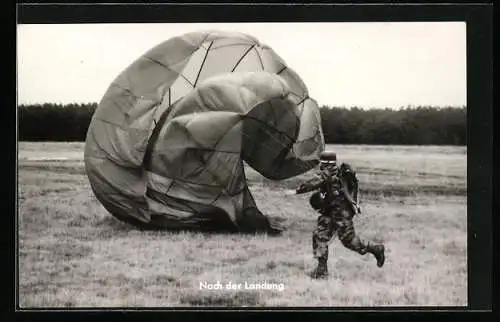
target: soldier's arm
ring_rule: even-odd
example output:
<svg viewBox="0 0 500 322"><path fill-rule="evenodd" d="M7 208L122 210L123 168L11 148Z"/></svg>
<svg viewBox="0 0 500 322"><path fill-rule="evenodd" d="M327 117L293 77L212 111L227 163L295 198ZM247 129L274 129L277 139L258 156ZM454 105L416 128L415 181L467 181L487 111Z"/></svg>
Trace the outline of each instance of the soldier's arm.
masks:
<svg viewBox="0 0 500 322"><path fill-rule="evenodd" d="M303 183L296 189L296 193L299 194L309 192L320 188L323 183L324 179L322 174L321 173L316 175L311 179Z"/></svg>

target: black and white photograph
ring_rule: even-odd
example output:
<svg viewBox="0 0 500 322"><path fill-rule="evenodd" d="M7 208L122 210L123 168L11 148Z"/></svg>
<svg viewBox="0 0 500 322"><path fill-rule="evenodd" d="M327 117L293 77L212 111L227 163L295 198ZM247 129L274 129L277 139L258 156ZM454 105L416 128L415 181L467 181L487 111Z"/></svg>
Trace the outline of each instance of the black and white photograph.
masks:
<svg viewBox="0 0 500 322"><path fill-rule="evenodd" d="M467 115L467 24L463 21L352 22L126 23L17 24L18 206L18 303L20 308L122 308L377 307L468 306Z"/></svg>

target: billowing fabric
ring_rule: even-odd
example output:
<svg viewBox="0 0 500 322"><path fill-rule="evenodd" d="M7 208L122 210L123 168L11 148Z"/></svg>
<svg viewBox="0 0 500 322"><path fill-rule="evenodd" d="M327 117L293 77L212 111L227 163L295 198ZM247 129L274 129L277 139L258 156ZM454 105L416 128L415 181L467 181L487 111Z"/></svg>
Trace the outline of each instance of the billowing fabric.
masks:
<svg viewBox="0 0 500 322"><path fill-rule="evenodd" d="M317 165L324 143L318 106L309 96L306 86L297 74L270 48L249 35L233 32L207 31L189 33L166 41L151 49L125 69L111 84L93 115L87 134L85 149L85 167L91 186L97 198L110 213L120 219L141 226L182 227L207 225L211 218L223 214L238 231L260 231L269 229L269 218L260 212L248 188L244 170L244 162L267 178L274 180L286 179L308 171Z"/></svg>

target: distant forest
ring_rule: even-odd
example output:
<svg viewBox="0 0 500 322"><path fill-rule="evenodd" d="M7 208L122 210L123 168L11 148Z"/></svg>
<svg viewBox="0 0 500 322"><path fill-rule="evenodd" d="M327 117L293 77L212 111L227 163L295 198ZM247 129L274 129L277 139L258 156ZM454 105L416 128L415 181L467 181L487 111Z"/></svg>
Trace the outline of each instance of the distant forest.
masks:
<svg viewBox="0 0 500 322"><path fill-rule="evenodd" d="M398 110L388 109L368 109L322 106L320 110L324 134L326 143L336 144L411 145L466 145L467 123L467 107L432 107L422 106L402 108ZM85 141L86 133L97 103L80 104L76 103L63 105L59 104L46 103L42 104L19 105L18 109L19 141Z"/></svg>

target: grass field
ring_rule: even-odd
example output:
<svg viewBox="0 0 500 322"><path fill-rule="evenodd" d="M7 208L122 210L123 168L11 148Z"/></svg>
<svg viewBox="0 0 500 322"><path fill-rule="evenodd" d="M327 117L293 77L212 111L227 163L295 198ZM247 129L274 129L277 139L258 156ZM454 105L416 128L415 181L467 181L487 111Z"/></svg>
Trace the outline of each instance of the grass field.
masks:
<svg viewBox="0 0 500 322"><path fill-rule="evenodd" d="M268 181L249 169L247 173L253 194L262 211L272 217L282 219L286 230L282 236L154 232L143 232L114 220L98 202L92 193L83 168L83 143L34 143L20 142L19 147L18 179L19 283L19 303L21 307L116 307L253 306L467 306L467 224L466 147L331 146L338 154L340 161L350 163L358 172L361 188L361 205L363 212L354 223L360 237L386 243L386 266L378 268L372 255L361 256L346 249L335 239L331 242L329 267L331 276L328 280L313 280L307 275L315 266L311 251L311 235L317 215L308 206L307 195L291 196L284 193L312 173L279 182ZM243 284L243 288L234 290L214 290L200 289L200 283L214 284L218 281L224 286L230 282ZM249 290L244 287L245 282L250 284L262 282L282 284L283 290Z"/></svg>

